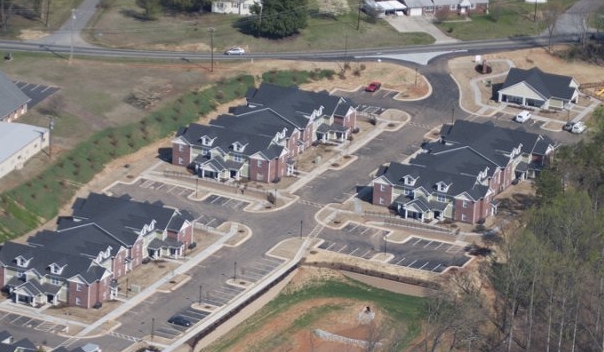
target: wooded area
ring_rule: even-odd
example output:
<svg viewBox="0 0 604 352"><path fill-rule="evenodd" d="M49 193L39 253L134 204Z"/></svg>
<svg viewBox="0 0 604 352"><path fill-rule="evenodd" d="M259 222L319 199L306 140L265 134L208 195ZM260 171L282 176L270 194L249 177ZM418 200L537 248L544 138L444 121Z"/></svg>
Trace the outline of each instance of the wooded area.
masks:
<svg viewBox="0 0 604 352"><path fill-rule="evenodd" d="M447 291L440 296L431 298L426 308L428 319L426 326L426 339L418 349L426 351L462 350L467 351L604 351L604 209L602 205L604 194L604 105L595 111L589 136L577 144L563 147L557 151L550 167L539 174L535 182L536 205L520 217L510 217L502 226L499 243L492 247L492 254L482 262L478 273L462 270L446 279Z"/></svg>

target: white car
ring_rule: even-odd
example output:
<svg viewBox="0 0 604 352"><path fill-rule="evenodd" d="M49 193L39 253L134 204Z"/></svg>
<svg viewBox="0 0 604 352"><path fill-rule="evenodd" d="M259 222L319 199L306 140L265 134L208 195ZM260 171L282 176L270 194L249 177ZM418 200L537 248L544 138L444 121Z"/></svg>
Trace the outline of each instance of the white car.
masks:
<svg viewBox="0 0 604 352"><path fill-rule="evenodd" d="M584 132L586 130L587 126L581 121L580 121L573 124L571 130L570 128L570 132L576 134L580 134Z"/></svg>
<svg viewBox="0 0 604 352"><path fill-rule="evenodd" d="M226 51L225 50L225 55L243 55L245 54L245 50L243 48L239 47L235 47L231 48Z"/></svg>
<svg viewBox="0 0 604 352"><path fill-rule="evenodd" d="M531 112L524 110L522 111L516 115L514 119L516 122L523 123L527 121L531 118L532 115Z"/></svg>

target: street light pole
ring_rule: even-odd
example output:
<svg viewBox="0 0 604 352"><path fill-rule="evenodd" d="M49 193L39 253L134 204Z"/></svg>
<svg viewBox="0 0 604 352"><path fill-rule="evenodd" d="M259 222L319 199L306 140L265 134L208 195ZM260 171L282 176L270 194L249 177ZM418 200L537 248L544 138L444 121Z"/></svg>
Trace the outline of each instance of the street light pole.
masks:
<svg viewBox="0 0 604 352"><path fill-rule="evenodd" d="M452 124L454 124L454 120L455 108L452 108L451 121Z"/></svg>
<svg viewBox="0 0 604 352"><path fill-rule="evenodd" d="M70 56L69 60L71 63L71 61L73 57L73 45L74 35L74 31L76 16L76 9L71 9L72 16L71 27L71 32L70 51Z"/></svg>
<svg viewBox="0 0 604 352"><path fill-rule="evenodd" d="M49 125L49 158L52 159L52 131L54 128L54 118L51 116L48 117L50 118Z"/></svg>
<svg viewBox="0 0 604 352"><path fill-rule="evenodd" d="M303 228L303 220L300 220L300 238L302 238Z"/></svg>
<svg viewBox="0 0 604 352"><path fill-rule="evenodd" d="M211 27L209 28L211 43L211 70L209 71L213 72L214 70L214 36L215 28Z"/></svg>
<svg viewBox="0 0 604 352"><path fill-rule="evenodd" d="M235 261L234 264L234 271L233 280L236 280L236 275L237 265L237 261Z"/></svg>
<svg viewBox="0 0 604 352"><path fill-rule="evenodd" d="M151 331L151 340L153 340L154 336L155 319L156 318L152 318Z"/></svg>
<svg viewBox="0 0 604 352"><path fill-rule="evenodd" d="M200 285L199 288L199 303L201 306L202 298L202 285Z"/></svg>
<svg viewBox="0 0 604 352"><path fill-rule="evenodd" d="M387 240L386 235L383 236L384 246L384 254L387 253Z"/></svg>

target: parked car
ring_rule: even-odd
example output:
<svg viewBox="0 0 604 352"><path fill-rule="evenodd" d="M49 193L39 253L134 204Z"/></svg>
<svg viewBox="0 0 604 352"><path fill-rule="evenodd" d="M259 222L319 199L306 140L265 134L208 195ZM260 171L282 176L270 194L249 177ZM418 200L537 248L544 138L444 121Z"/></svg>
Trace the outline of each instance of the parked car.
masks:
<svg viewBox="0 0 604 352"><path fill-rule="evenodd" d="M235 47L231 48L226 51L225 50L225 55L243 55L245 54L245 50L243 48L239 47Z"/></svg>
<svg viewBox="0 0 604 352"><path fill-rule="evenodd" d="M587 127L582 121L577 121L579 122L568 122L563 126L563 130L565 130L575 134L580 134L584 132L585 131Z"/></svg>
<svg viewBox="0 0 604 352"><path fill-rule="evenodd" d="M531 112L524 110L522 111L516 115L514 119L516 122L523 123L527 121L531 118L532 115Z"/></svg>
<svg viewBox="0 0 604 352"><path fill-rule="evenodd" d="M570 131L572 133L576 134L580 134L584 132L586 130L587 126L581 121L574 123Z"/></svg>
<svg viewBox="0 0 604 352"><path fill-rule="evenodd" d="M184 317L179 315L175 315L168 319L168 323L185 327L190 327L191 325L191 321Z"/></svg>
<svg viewBox="0 0 604 352"><path fill-rule="evenodd" d="M372 82L365 88L366 93L367 92L375 92L380 89L381 85L381 83L376 81Z"/></svg>

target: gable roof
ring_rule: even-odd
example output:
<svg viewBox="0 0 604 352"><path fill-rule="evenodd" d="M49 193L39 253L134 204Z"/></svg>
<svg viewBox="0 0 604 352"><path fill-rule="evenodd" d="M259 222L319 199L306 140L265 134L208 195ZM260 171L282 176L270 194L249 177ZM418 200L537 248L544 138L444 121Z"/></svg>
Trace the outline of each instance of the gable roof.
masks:
<svg viewBox="0 0 604 352"><path fill-rule="evenodd" d="M204 136L211 136L217 141L210 146L205 146L211 148L219 148L225 153L232 151L232 147L235 142L239 142L246 141L247 145L243 152L237 152L243 155L250 156L260 152L269 159L273 159L280 156L285 147L275 144L272 137L265 135L244 132L237 130L231 130L222 126L210 125L204 125L192 123L176 137L181 137L190 144L195 146L202 147L203 145L199 139ZM222 121L225 122L230 119L225 117Z"/></svg>
<svg viewBox="0 0 604 352"><path fill-rule="evenodd" d="M8 78L4 73L0 71L0 120L7 116L16 110L20 107L32 100L20 90L11 79Z"/></svg>
<svg viewBox="0 0 604 352"><path fill-rule="evenodd" d="M257 89L249 89L246 95L249 109L254 109L264 107L269 107L278 114L299 128L304 129L309 122L309 117L315 109L323 107L323 115L330 116L342 111L348 111L348 107L353 107L353 103L349 100L342 97L330 95L327 91L315 92L300 90L297 86L285 87L269 83L261 83Z"/></svg>
<svg viewBox="0 0 604 352"><path fill-rule="evenodd" d="M547 136L529 132L521 128L515 129L504 128L496 126L492 123L479 123L462 120L458 120L453 124L447 124L442 126L440 133L442 143L435 143L429 144L430 151L437 152L453 148L458 148L464 146L468 146L481 155L500 166L505 166L510 157L506 156L521 145L521 153L545 155L550 148L558 145L552 139Z"/></svg>
<svg viewBox="0 0 604 352"><path fill-rule="evenodd" d="M532 88L546 99L554 98L559 98L567 100L571 100L576 90L572 85L573 77L542 72L538 67L533 67L533 68L526 70L518 68L512 68L510 69L503 85L500 90L502 90L523 82Z"/></svg>
<svg viewBox="0 0 604 352"><path fill-rule="evenodd" d="M390 183L403 187L411 187L414 189L422 188L429 193L436 192L435 186L438 182L443 181L451 185L446 193L449 196L455 196L467 192L472 195L474 199L479 199L487 194L488 190L488 186L479 185L476 181L476 177L429 169L423 166L391 162L382 176L387 179ZM403 177L414 174L418 175L418 179L413 186L405 185Z"/></svg>

